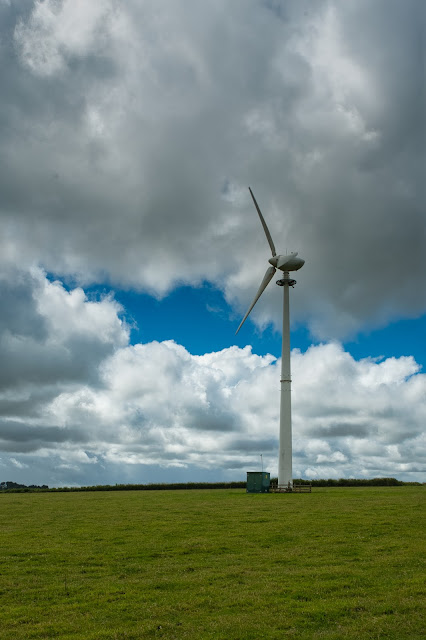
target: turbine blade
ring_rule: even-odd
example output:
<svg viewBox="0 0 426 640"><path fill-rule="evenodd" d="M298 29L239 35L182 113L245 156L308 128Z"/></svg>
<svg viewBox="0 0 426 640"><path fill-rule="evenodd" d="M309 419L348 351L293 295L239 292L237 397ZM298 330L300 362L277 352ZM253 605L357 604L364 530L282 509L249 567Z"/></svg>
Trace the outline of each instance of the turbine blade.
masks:
<svg viewBox="0 0 426 640"><path fill-rule="evenodd" d="M252 303L240 324L235 334L237 334L245 321L258 300L265 289L275 274L276 270L272 265L267 270L261 284L255 297Z"/></svg>
<svg viewBox="0 0 426 640"><path fill-rule="evenodd" d="M276 252L274 244L270 233L262 214L256 200L250 187L249 186L249 190L257 211L262 225L272 252L272 256L274 257L276 256Z"/></svg>

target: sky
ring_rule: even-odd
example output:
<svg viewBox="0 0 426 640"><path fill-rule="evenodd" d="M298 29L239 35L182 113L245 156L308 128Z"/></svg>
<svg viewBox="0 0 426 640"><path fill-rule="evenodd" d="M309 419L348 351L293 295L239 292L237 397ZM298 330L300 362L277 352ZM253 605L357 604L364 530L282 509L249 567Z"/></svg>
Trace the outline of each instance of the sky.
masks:
<svg viewBox="0 0 426 640"><path fill-rule="evenodd" d="M296 250L305 261L290 296L292 332L293 475L302 478L393 477L409 481L425 481L426 457L426 4L421 0L205 0L126 0L0 0L0 481L67 486L126 483L244 480L246 472L263 468L277 474L282 292L272 281L237 336L235 332L264 275L270 250L248 191L251 185L279 253Z"/></svg>

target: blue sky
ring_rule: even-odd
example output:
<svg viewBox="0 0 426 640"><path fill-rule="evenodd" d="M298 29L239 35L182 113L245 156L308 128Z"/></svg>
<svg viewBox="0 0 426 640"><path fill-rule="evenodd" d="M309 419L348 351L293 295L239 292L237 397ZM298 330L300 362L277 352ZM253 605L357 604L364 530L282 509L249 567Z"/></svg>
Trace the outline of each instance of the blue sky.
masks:
<svg viewBox="0 0 426 640"><path fill-rule="evenodd" d="M0 79L3 94L0 109L0 480L56 485L189 480L240 480L262 460L274 476L277 469L282 292L271 282L238 335L234 334L264 275L270 251L247 187L252 187L279 254L296 250L306 262L291 293L294 475L308 478L393 476L408 480L424 480L426 449L426 212L424 173L426 159L425 50L425 4L420 0L359 0L345 3L331 0L244 0L211 2L130 0L118 6L115 0L19 2L0 1Z"/></svg>
<svg viewBox="0 0 426 640"><path fill-rule="evenodd" d="M197 288L185 287L178 288L169 295L160 300L138 292L112 291L114 298L123 305L125 316L130 325L134 323L131 333L131 342L149 342L153 340L174 340L183 346L194 355L200 355L209 351L218 351L235 344L241 347L250 344L255 352L262 355L269 353L279 357L281 353L281 333L270 325L261 331L249 318L241 334L235 335L235 331L241 318L237 313L226 301L220 291L205 284ZM357 359L370 357L377 358L399 357L412 355L418 364L425 368L426 362L426 317L391 321L386 327L362 331L351 339L343 341L343 346ZM310 334L307 326L299 325L291 328L291 347L304 351L312 344L318 343ZM104 295L107 289L103 289L91 292L96 296ZM303 286L303 271L298 276L299 286ZM280 291L274 295L281 297Z"/></svg>

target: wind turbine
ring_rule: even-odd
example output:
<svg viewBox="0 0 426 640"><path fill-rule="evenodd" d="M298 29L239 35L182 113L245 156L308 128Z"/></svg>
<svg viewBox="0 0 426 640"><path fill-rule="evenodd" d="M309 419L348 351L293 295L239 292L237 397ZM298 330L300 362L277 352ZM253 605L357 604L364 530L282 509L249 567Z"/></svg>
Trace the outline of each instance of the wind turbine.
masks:
<svg viewBox="0 0 426 640"><path fill-rule="evenodd" d="M278 485L291 491L293 486L292 471L292 438L291 415L291 379L290 356L290 333L289 310L289 286L293 287L297 282L289 277L289 272L298 270L304 265L305 261L297 256L297 251L286 255L277 255L271 235L256 200L250 187L249 190L264 230L273 256L268 261L271 265L267 270L254 299L237 330L237 334L263 292L273 277L277 269L283 271L283 278L276 281L277 285L282 286L284 291L283 302L282 360L281 373L280 427L278 473Z"/></svg>

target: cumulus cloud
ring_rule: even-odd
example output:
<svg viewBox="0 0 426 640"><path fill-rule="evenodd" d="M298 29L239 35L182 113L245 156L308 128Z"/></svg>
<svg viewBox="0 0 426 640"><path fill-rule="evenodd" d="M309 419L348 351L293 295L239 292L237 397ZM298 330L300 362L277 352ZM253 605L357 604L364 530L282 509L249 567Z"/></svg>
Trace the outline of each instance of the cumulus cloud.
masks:
<svg viewBox="0 0 426 640"><path fill-rule="evenodd" d="M49 76L59 72L65 67L68 58L74 56L83 57L93 52L95 43L102 34L102 23L113 8L113 3L106 0L98 0L93 3L87 3L81 0L65 0L61 2L54 0L35 1L31 13L27 20L22 18L18 20L14 34L16 42L24 64L37 74Z"/></svg>
<svg viewBox="0 0 426 640"><path fill-rule="evenodd" d="M279 250L298 249L307 262L300 276L304 284L295 294L295 313L321 339L347 336L364 327L386 323L388 319L425 313L426 228L423 177L424 158L424 3L415 1L380 0L376 2L259 2L207 3L152 2L101 0L90 2L45 0L1 5L2 99L2 149L7 161L0 172L2 252L64 276L74 275L81 283L98 282L135 287L161 297L177 283L213 282L240 312L249 301L264 272L268 249L247 191L248 183L254 188ZM279 302L269 292L253 316L260 324L278 320Z"/></svg>
<svg viewBox="0 0 426 640"><path fill-rule="evenodd" d="M55 397L60 389L73 387L86 383L96 386L99 380L98 366L106 357L128 342L129 328L119 316L121 308L111 297L91 302L80 288L68 291L57 281L49 281L39 267L28 271L3 264L0 276L0 294L2 301L0 312L0 410L5 420L0 436L5 438L5 432L15 431L18 440L35 437L38 442L37 429L45 431L44 408L49 399Z"/></svg>
<svg viewBox="0 0 426 640"><path fill-rule="evenodd" d="M242 478L246 469L257 468L260 452L272 473L276 472L279 412L279 362L272 355L258 356L250 348L233 347L196 357L174 341L129 344L129 329L120 316L123 310L110 298L90 301L81 288L66 290L59 281L51 281L37 268L28 274L14 270L8 275L19 283L21 294L15 308L9 307L1 317L1 359L9 376L0 389L0 445L3 468L19 468L21 473L40 475L40 461L46 484L59 484L66 478L82 484L126 475L140 481L140 468L153 469L164 479L171 469L203 470L227 478ZM337 343L325 343L301 352L294 349L292 356L294 386L293 403L295 474L306 477L389 475L408 478L421 477L426 412L426 378L412 357L356 360ZM28 308L27 324L13 321Z"/></svg>

